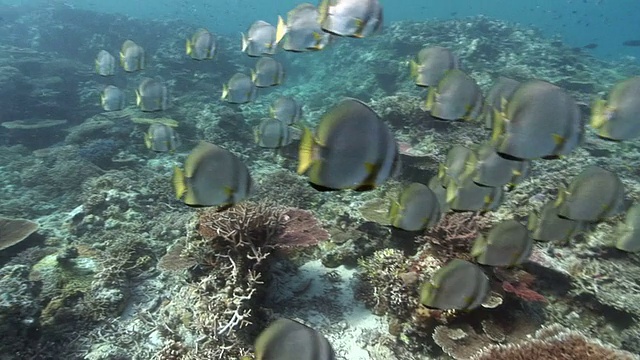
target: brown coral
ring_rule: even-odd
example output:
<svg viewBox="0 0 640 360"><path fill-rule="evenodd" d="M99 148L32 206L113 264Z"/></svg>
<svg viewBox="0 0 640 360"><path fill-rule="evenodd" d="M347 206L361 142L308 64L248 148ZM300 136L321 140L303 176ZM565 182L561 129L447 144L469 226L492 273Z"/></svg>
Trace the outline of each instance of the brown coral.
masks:
<svg viewBox="0 0 640 360"><path fill-rule="evenodd" d="M426 230L423 235L419 237L418 242L423 243L428 243L434 248L436 256L443 260L447 260L457 258L465 260L471 260L470 256L470 252L473 242L481 232L487 230L491 224L490 215L471 212L453 212L445 215L436 226Z"/></svg>
<svg viewBox="0 0 640 360"><path fill-rule="evenodd" d="M483 349L473 356L470 360L554 360L558 359L569 360L629 360L639 358L628 352L615 349L594 339L589 339L580 332L572 331L555 324L538 330L533 338L520 343L504 345L492 345Z"/></svg>
<svg viewBox="0 0 640 360"><path fill-rule="evenodd" d="M3 250L20 242L36 231L40 227L37 223L24 219L15 219L0 217L0 250Z"/></svg>

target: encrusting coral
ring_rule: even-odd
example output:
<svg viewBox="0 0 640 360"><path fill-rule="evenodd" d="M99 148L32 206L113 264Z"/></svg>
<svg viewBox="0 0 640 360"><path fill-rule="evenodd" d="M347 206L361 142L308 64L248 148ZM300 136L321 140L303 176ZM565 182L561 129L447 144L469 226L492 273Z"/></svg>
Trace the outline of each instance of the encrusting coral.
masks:
<svg viewBox="0 0 640 360"><path fill-rule="evenodd" d="M569 330L557 324L539 329L532 338L520 343L501 345L492 345L483 349L477 354L471 357L470 360L554 360L558 359L575 360L630 360L639 359L639 357L628 352L615 349L594 339L590 339L580 332Z"/></svg>
<svg viewBox="0 0 640 360"><path fill-rule="evenodd" d="M24 219L15 219L0 217L0 251L21 242L34 232L38 230L39 226L38 224L32 221Z"/></svg>

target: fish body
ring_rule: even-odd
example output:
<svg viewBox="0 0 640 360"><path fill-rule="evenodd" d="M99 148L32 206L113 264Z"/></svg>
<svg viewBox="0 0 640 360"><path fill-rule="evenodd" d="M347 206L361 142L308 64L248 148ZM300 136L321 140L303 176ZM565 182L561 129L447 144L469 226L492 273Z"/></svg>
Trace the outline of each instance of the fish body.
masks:
<svg viewBox="0 0 640 360"><path fill-rule="evenodd" d="M323 30L339 36L345 36L361 38L369 36L377 32L381 29L383 22L383 10L378 0L323 0L318 8L320 14L319 21Z"/></svg>
<svg viewBox="0 0 640 360"><path fill-rule="evenodd" d="M196 207L215 206L227 207L242 201L250 195L252 190L252 179L246 165L233 153L218 146L205 142L200 142L187 157L183 170L175 166L172 180L177 199L181 200L187 205Z"/></svg>
<svg viewBox="0 0 640 360"><path fill-rule="evenodd" d="M254 129L254 135L255 141L259 147L276 149L291 144L293 139L289 126L285 123L275 118L267 118L262 120L260 124Z"/></svg>
<svg viewBox="0 0 640 360"><path fill-rule="evenodd" d="M242 52L243 52L252 57L257 57L265 55L271 55L275 54L277 48L276 35L276 29L273 25L261 20L257 20L249 28L246 33L242 33Z"/></svg>
<svg viewBox="0 0 640 360"><path fill-rule="evenodd" d="M568 188L561 187L558 192L558 196L555 205L558 209L558 215L565 218L577 221L596 222L616 215L623 211L625 191L624 186L619 177L614 173L597 166L589 166L574 178L572 180Z"/></svg>
<svg viewBox="0 0 640 360"><path fill-rule="evenodd" d="M635 253L640 252L640 204L634 204L628 211L623 222L618 225L617 233L616 248L623 251Z"/></svg>
<svg viewBox="0 0 640 360"><path fill-rule="evenodd" d="M113 85L110 85L104 88L100 96L101 104L103 110L108 111L117 111L121 110L125 107L126 97L124 91Z"/></svg>
<svg viewBox="0 0 640 360"><path fill-rule="evenodd" d="M102 76L111 76L115 74L116 62L115 57L105 50L101 50L97 55L95 62L95 69L98 74Z"/></svg>
<svg viewBox="0 0 640 360"><path fill-rule="evenodd" d="M489 279L479 266L464 260L454 259L436 271L431 278L420 287L420 303L430 308L434 308L444 310L473 310L482 304L488 296L490 288Z"/></svg>
<svg viewBox="0 0 640 360"><path fill-rule="evenodd" d="M451 183L461 183L473 175L477 161L478 163L477 156L473 150L461 145L457 145L448 150L446 157L445 162L440 164L437 177L445 188Z"/></svg>
<svg viewBox="0 0 640 360"><path fill-rule="evenodd" d="M529 160L567 155L583 142L584 134L584 124L577 103L566 91L552 84L539 80L532 80L521 84L517 88L504 108L504 113L495 113L492 142L497 151L504 156Z"/></svg>
<svg viewBox="0 0 640 360"><path fill-rule="evenodd" d="M640 135L640 75L626 80L615 85L608 96L607 100L597 99L592 107L591 125L600 137L607 139L618 141L628 140L636 138Z"/></svg>
<svg viewBox="0 0 640 360"><path fill-rule="evenodd" d="M515 220L507 220L494 225L489 232L486 237L481 234L474 243L472 251L472 255L476 260L480 264L499 267L507 267L520 264L528 259L531 254L533 247L533 240L530 236L527 228Z"/></svg>
<svg viewBox="0 0 640 360"><path fill-rule="evenodd" d="M476 184L470 177L460 182L452 182L447 185L446 194L446 201L450 209L457 211L495 211L500 205L504 198L504 191L502 187L489 187Z"/></svg>
<svg viewBox="0 0 640 360"><path fill-rule="evenodd" d="M262 57L257 61L254 71L252 69L251 78L256 87L267 87L279 85L283 82L285 73L281 63L269 57Z"/></svg>
<svg viewBox="0 0 640 360"><path fill-rule="evenodd" d="M329 341L320 333L316 330L296 321L285 318L280 318L272 323L258 335L254 344L256 360L336 360L336 355Z"/></svg>
<svg viewBox="0 0 640 360"><path fill-rule="evenodd" d="M126 40L123 44L121 48L120 55L120 63L123 68L126 72L133 72L145 69L146 62L145 51L141 46L130 40Z"/></svg>
<svg viewBox="0 0 640 360"><path fill-rule="evenodd" d="M515 91L521 83L520 82L506 77L500 76L495 82L491 88L486 98L482 116L484 118L485 128L492 129L496 113L500 114L505 111L505 107Z"/></svg>
<svg viewBox="0 0 640 360"><path fill-rule="evenodd" d="M414 80L417 86L427 87L437 85L448 70L459 68L459 62L456 56L448 49L443 47L435 46L420 50L417 56L417 60L410 60L410 68L411 76Z"/></svg>
<svg viewBox="0 0 640 360"><path fill-rule="evenodd" d="M270 106L269 110L271 117L275 118L283 122L288 125L296 123L300 121L302 116L302 107L294 98L285 96L280 96Z"/></svg>
<svg viewBox="0 0 640 360"><path fill-rule="evenodd" d="M392 226L408 231L418 231L434 225L439 221L441 216L440 205L436 196L428 186L418 183L413 183L404 188L396 200L392 201L389 211L389 217Z"/></svg>
<svg viewBox="0 0 640 360"><path fill-rule="evenodd" d="M251 102L251 101L255 100L257 93L257 89L250 76L242 73L236 73L231 78L223 87L222 95L221 99L231 103L239 104Z"/></svg>
<svg viewBox="0 0 640 360"><path fill-rule="evenodd" d="M298 173L307 175L310 182L318 190L354 189L360 191L369 190L383 183L397 172L399 167L399 154L397 144L390 129L370 107L357 99L345 99L323 115L314 135L310 130L305 129L300 143Z"/></svg>
<svg viewBox="0 0 640 360"><path fill-rule="evenodd" d="M145 146L149 149L156 152L174 152L179 143L177 134L173 128L167 125L160 123L152 123L144 137Z"/></svg>
<svg viewBox="0 0 640 360"><path fill-rule="evenodd" d="M287 14L287 22L280 16L276 30L276 40L279 44L284 39L282 45L284 50L296 52L301 52L311 50L322 50L331 40L331 34L324 32L320 26L318 9L314 5L307 3L302 3L298 5Z"/></svg>
<svg viewBox="0 0 640 360"><path fill-rule="evenodd" d="M583 224L582 222L560 217L558 213L558 209L555 205L554 201L549 201L543 205L541 209L537 212L533 211L529 214L527 225L532 238L536 241L566 243L582 229Z"/></svg>
<svg viewBox="0 0 640 360"><path fill-rule="evenodd" d="M191 38L186 40L186 54L196 60L200 60L213 59L216 53L217 47L217 43L214 35L206 29L200 28L193 34Z"/></svg>
<svg viewBox="0 0 640 360"><path fill-rule="evenodd" d="M143 78L136 91L136 104L141 110L146 112L163 111L168 107L168 90L160 78Z"/></svg>
<svg viewBox="0 0 640 360"><path fill-rule="evenodd" d="M435 117L444 120L474 120L481 114L483 103L482 91L474 79L458 69L451 70L447 70L443 78L439 81L437 85L430 88L426 102L426 109Z"/></svg>
<svg viewBox="0 0 640 360"><path fill-rule="evenodd" d="M479 185L491 187L500 187L506 185L514 186L522 181L530 174L530 161L526 160L519 160L507 158L500 155L490 143L484 143L477 149L477 161L473 176L473 181Z"/></svg>

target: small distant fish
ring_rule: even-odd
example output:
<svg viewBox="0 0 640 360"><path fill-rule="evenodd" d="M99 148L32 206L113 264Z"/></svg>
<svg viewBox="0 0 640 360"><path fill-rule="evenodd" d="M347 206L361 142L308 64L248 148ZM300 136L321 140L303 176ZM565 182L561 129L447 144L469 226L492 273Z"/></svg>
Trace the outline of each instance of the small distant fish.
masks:
<svg viewBox="0 0 640 360"><path fill-rule="evenodd" d="M640 46L640 40L627 40L622 43L623 46L636 47Z"/></svg>
<svg viewBox="0 0 640 360"><path fill-rule="evenodd" d="M492 129L497 114L503 113L508 102L520 84L520 82L506 77L500 76L494 83L489 91L485 101L482 117L484 118L485 128Z"/></svg>
<svg viewBox="0 0 640 360"><path fill-rule="evenodd" d="M289 125L299 122L302 116L302 107L294 98L285 96L279 96L271 105L269 109L270 116L279 120Z"/></svg>
<svg viewBox="0 0 640 360"><path fill-rule="evenodd" d="M583 142L584 134L584 123L578 106L575 100L563 89L550 83L539 80L531 80L519 85L504 107L504 112L496 114L493 126L492 142L498 153L506 157L529 160L567 155Z"/></svg>
<svg viewBox="0 0 640 360"><path fill-rule="evenodd" d="M106 111L117 111L121 110L125 107L125 103L126 99L125 94L122 90L115 86L110 85L104 88L100 96L100 100L102 108Z"/></svg>
<svg viewBox="0 0 640 360"><path fill-rule="evenodd" d="M95 69L98 74L102 76L111 76L115 74L116 61L115 57L105 50L101 50L97 55L95 62Z"/></svg>
<svg viewBox="0 0 640 360"><path fill-rule="evenodd" d="M255 141L260 147L276 149L291 144L293 140L291 131L287 124L275 118L267 118L262 120L260 124L254 128L254 137Z"/></svg>
<svg viewBox="0 0 640 360"><path fill-rule="evenodd" d="M492 227L486 237L481 233L475 241L471 252L476 261L480 264L498 267L505 267L517 265L527 260L531 254L533 247L533 240L530 236L527 228L515 220L505 220Z"/></svg>
<svg viewBox="0 0 640 360"><path fill-rule="evenodd" d="M323 0L318 8L320 15L319 21L322 29L330 33L340 36L347 36L361 38L369 36L377 32L381 29L383 21L383 10L378 0Z"/></svg>
<svg viewBox="0 0 640 360"><path fill-rule="evenodd" d="M221 206L219 210L223 210L245 199L250 195L252 188L252 180L247 166L233 153L218 146L202 141L194 148L185 161L184 171L175 166L172 180L177 199L182 200L186 205L198 207L205 206Z"/></svg>
<svg viewBox="0 0 640 360"><path fill-rule="evenodd" d="M595 49L599 46L598 45L597 43L590 43L588 44L583 46L584 49Z"/></svg>
<svg viewBox="0 0 640 360"><path fill-rule="evenodd" d="M217 48L216 40L213 34L206 29L200 28L193 34L191 38L186 40L186 54L192 58L196 60L200 60L211 59L215 56Z"/></svg>
<svg viewBox="0 0 640 360"><path fill-rule="evenodd" d="M640 252L640 204L634 204L628 211L623 222L618 225L617 232L616 248L623 251L635 253Z"/></svg>
<svg viewBox="0 0 640 360"><path fill-rule="evenodd" d="M610 92L606 100L601 99L597 99L592 107L591 125L596 131L599 137L616 141L629 140L640 136L640 76L631 78L616 84Z"/></svg>
<svg viewBox="0 0 640 360"><path fill-rule="evenodd" d="M120 63L123 68L126 72L133 72L145 69L146 58L145 57L145 50L140 46L134 42L130 40L126 40L123 44L121 48L120 55Z"/></svg>
<svg viewBox="0 0 640 360"><path fill-rule="evenodd" d="M307 174L310 183L315 189L321 191L347 189L362 191L370 190L384 183L399 170L399 157L398 146L391 131L376 113L367 105L357 99L346 99L327 111L322 117L314 135L306 127L299 148L298 174Z"/></svg>
<svg viewBox="0 0 640 360"><path fill-rule="evenodd" d="M474 120L480 115L484 101L481 90L474 79L458 69L451 69L446 72L443 78L439 81L437 85L430 87L425 107L434 117L445 120Z"/></svg>
<svg viewBox="0 0 640 360"><path fill-rule="evenodd" d="M409 231L418 231L435 225L441 218L440 205L436 196L429 187L420 183L413 183L403 188L397 199L392 201L389 211L389 217L391 225L397 228Z"/></svg>
<svg viewBox="0 0 640 360"><path fill-rule="evenodd" d="M256 360L336 360L336 355L329 341L318 331L296 321L285 318L280 318L272 323L258 335L254 344Z"/></svg>
<svg viewBox="0 0 640 360"><path fill-rule="evenodd" d="M558 196L555 205L558 209L559 216L572 220L592 222L599 221L616 215L623 211L625 191L624 186L617 174L597 166L589 166L576 176L572 180L568 188L561 186L558 192Z"/></svg>
<svg viewBox="0 0 640 360"><path fill-rule="evenodd" d="M271 55L275 54L277 48L276 35L276 28L272 25L259 19L250 26L246 33L242 33L242 52L244 52L248 55L254 57L265 55Z"/></svg>
<svg viewBox="0 0 640 360"><path fill-rule="evenodd" d="M281 63L269 57L261 57L257 62L255 68L251 70L251 78L256 87L267 87L279 85L283 82L285 73Z"/></svg>
<svg viewBox="0 0 640 360"><path fill-rule="evenodd" d="M231 103L240 104L250 102L254 100L257 93L257 89L250 76L242 73L236 73L231 78L223 87L221 99Z"/></svg>
<svg viewBox="0 0 640 360"><path fill-rule="evenodd" d="M480 267L470 262L455 258L439 269L421 286L419 291L421 304L430 308L446 310L454 309L459 310L473 310L482 304L488 296L490 288L489 280L487 276Z"/></svg>
<svg viewBox="0 0 640 360"><path fill-rule="evenodd" d="M457 57L450 50L443 47L435 46L420 50L417 56L417 60L410 60L410 70L411 76L414 80L417 86L427 87L437 85L448 70L459 68L459 63Z"/></svg>
<svg viewBox="0 0 640 360"><path fill-rule="evenodd" d="M323 31L318 22L319 15L318 10L314 5L307 3L303 3L298 5L287 14L287 20L286 24L283 18L279 16L276 32L276 42L280 43L284 37L283 49L288 51L301 52L309 50L321 50L331 41L331 35Z"/></svg>
<svg viewBox="0 0 640 360"><path fill-rule="evenodd" d="M168 92L167 88L159 78L143 78L136 91L136 104L142 111L149 112L166 110L168 106Z"/></svg>
<svg viewBox="0 0 640 360"><path fill-rule="evenodd" d="M160 123L152 123L144 137L144 141L147 148L156 152L174 152L179 143L177 134L173 128L167 125Z"/></svg>

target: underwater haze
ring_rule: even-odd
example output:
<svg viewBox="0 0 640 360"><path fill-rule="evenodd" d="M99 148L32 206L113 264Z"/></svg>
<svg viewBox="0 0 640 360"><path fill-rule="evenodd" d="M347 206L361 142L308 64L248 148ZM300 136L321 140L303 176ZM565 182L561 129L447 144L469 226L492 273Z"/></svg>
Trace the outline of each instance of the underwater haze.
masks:
<svg viewBox="0 0 640 360"><path fill-rule="evenodd" d="M0 360L47 359L121 360L514 360L640 360L640 6L637 0L536 0L531 1L287 0L132 0L0 0Z"/></svg>

